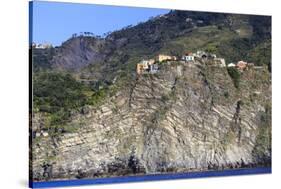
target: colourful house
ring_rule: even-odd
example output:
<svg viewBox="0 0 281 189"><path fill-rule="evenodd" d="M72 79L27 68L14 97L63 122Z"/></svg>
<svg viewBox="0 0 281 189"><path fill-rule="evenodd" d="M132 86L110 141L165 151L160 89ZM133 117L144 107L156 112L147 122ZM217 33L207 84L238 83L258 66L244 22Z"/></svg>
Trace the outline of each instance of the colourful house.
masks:
<svg viewBox="0 0 281 189"><path fill-rule="evenodd" d="M143 73L145 71L144 66L142 63L138 63L137 66L137 71L136 69L137 73L138 75L139 73L139 75Z"/></svg>
<svg viewBox="0 0 281 189"><path fill-rule="evenodd" d="M159 54L156 58L157 61L162 62L168 60L176 60L178 59L174 56L165 55L163 54Z"/></svg>
<svg viewBox="0 0 281 189"><path fill-rule="evenodd" d="M141 74L151 72L151 71L154 72L159 69L158 68L158 66L156 70L155 61L154 59L150 59L148 60L142 60L140 64L139 62L137 65L137 71L136 69L137 74Z"/></svg>
<svg viewBox="0 0 281 189"><path fill-rule="evenodd" d="M187 61L185 62L194 61L194 56L192 52L190 52L186 53L183 57L182 55L182 60Z"/></svg>
<svg viewBox="0 0 281 189"><path fill-rule="evenodd" d="M246 69L247 69L247 62L241 61L239 61L236 65L236 66L238 70L242 71Z"/></svg>

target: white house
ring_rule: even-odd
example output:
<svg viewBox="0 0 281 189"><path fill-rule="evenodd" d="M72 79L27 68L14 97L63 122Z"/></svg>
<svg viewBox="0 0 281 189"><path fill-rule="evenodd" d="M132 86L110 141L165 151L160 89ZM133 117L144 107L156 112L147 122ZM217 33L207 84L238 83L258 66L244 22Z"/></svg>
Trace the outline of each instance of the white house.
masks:
<svg viewBox="0 0 281 189"><path fill-rule="evenodd" d="M201 58L203 54L204 55L207 54L203 51L199 50L195 53L194 52L194 56L199 57L197 58Z"/></svg>
<svg viewBox="0 0 281 189"><path fill-rule="evenodd" d="M189 61L194 61L194 56L192 55L184 55L182 58L182 60Z"/></svg>
<svg viewBox="0 0 281 189"><path fill-rule="evenodd" d="M230 63L226 66L229 67L235 67L237 66L233 63Z"/></svg>
<svg viewBox="0 0 281 189"><path fill-rule="evenodd" d="M210 54L210 57L216 59L217 58L216 54Z"/></svg>
<svg viewBox="0 0 281 189"><path fill-rule="evenodd" d="M159 68L157 64L152 64L150 65L149 66L149 72L153 74L158 72Z"/></svg>
<svg viewBox="0 0 281 189"><path fill-rule="evenodd" d="M149 65L151 65L155 63L155 60L154 59L150 59L148 60L142 60L141 63L143 65L143 69L149 69Z"/></svg>

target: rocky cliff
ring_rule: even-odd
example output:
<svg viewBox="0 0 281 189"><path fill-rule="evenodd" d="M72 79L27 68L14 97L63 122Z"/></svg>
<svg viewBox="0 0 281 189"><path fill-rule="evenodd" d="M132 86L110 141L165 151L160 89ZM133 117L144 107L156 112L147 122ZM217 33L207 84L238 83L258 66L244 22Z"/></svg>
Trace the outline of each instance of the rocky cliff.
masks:
<svg viewBox="0 0 281 189"><path fill-rule="evenodd" d="M156 74L139 75L136 79L129 81L116 81L117 90L106 98L97 106L85 106L80 113L74 113L67 126L75 128L75 132L64 133L57 137L45 134L34 138L32 148L32 167L34 180L62 179L108 177L113 176L175 172L182 172L239 168L255 166L265 166L271 164L271 77L266 68L256 69L252 68L240 74L239 87L234 85L233 80L229 75L227 69L209 65L205 65L198 63L169 62L160 66L160 71ZM43 114L35 113L33 117L33 128L39 128L47 121Z"/></svg>

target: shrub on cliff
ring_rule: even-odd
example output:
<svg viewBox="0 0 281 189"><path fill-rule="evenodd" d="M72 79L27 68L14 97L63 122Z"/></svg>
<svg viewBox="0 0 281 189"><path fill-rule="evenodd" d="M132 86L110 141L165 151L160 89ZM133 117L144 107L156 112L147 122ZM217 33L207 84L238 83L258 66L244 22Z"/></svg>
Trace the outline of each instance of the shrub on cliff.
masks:
<svg viewBox="0 0 281 189"><path fill-rule="evenodd" d="M238 89L239 87L240 78L240 74L238 70L236 68L232 67L228 67L227 70L230 77L231 77L235 87Z"/></svg>

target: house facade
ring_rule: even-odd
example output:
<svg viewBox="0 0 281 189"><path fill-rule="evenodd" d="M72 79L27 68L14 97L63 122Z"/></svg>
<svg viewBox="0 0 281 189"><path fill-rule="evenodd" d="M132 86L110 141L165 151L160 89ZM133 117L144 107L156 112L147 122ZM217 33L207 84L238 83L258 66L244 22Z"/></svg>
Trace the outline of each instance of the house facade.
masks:
<svg viewBox="0 0 281 189"><path fill-rule="evenodd" d="M153 74L158 72L159 68L157 64L153 64L149 65L149 73L152 73Z"/></svg>
<svg viewBox="0 0 281 189"><path fill-rule="evenodd" d="M229 67L235 67L237 66L233 63L230 63L226 66Z"/></svg>
<svg viewBox="0 0 281 189"><path fill-rule="evenodd" d="M207 58L207 53L203 51L199 50L195 53L194 52L194 56L198 58Z"/></svg>
<svg viewBox="0 0 281 189"><path fill-rule="evenodd" d="M144 69L149 69L149 65L151 65L155 63L155 60L154 59L150 59L148 60L142 60L140 64L142 64Z"/></svg>
<svg viewBox="0 0 281 189"><path fill-rule="evenodd" d="M237 69L241 71L242 71L246 69L247 69L247 62L240 60L242 61L239 61L236 65Z"/></svg>
<svg viewBox="0 0 281 189"><path fill-rule="evenodd" d="M194 56L192 52L187 52L186 54L182 56L182 60L187 61L185 62L194 61Z"/></svg>
<svg viewBox="0 0 281 189"><path fill-rule="evenodd" d="M194 61L194 56L192 55L184 55L182 58L182 60L187 61L185 62Z"/></svg>
<svg viewBox="0 0 281 189"><path fill-rule="evenodd" d="M139 73L139 75L143 73L144 73L145 69L144 70L144 65L140 63L138 63L137 66L137 70L136 71L138 75Z"/></svg>
<svg viewBox="0 0 281 189"><path fill-rule="evenodd" d="M197 52L192 55L198 58L205 59L213 59L217 58L216 54L208 53L204 51L198 50Z"/></svg>
<svg viewBox="0 0 281 189"><path fill-rule="evenodd" d="M174 56L172 56L161 54L159 54L156 59L157 61L162 62L168 60L176 60L178 59Z"/></svg>
<svg viewBox="0 0 281 189"><path fill-rule="evenodd" d="M147 60L143 60L139 63L137 65L137 71L136 69L137 74L141 74L151 72L156 73L158 70L158 66L159 65L155 64L155 60L154 59L151 59Z"/></svg>

